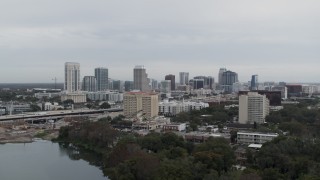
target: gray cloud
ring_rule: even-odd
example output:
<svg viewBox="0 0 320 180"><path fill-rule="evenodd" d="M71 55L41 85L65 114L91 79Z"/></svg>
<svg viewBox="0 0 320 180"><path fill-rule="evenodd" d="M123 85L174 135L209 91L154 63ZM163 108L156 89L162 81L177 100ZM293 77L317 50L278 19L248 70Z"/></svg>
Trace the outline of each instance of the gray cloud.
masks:
<svg viewBox="0 0 320 180"><path fill-rule="evenodd" d="M241 82L249 80L251 74L259 74L261 80L317 82L319 62L320 34L319 36L320 24L319 1L315 0L302 1L298 0L268 1L246 0L203 0L199 1L187 0L105 0L30 0L26 1L16 0L1 0L0 5L0 73L0 82L48 82L56 75L62 82L63 78L63 66L65 61L75 61L81 63L82 75L92 75L94 67L103 66L108 67L112 78L126 80L132 79L132 69L137 64L142 64L146 66L149 76L161 80L167 72L178 75L178 71L189 71L191 75L209 75L217 77L218 69L223 66L239 73Z"/></svg>

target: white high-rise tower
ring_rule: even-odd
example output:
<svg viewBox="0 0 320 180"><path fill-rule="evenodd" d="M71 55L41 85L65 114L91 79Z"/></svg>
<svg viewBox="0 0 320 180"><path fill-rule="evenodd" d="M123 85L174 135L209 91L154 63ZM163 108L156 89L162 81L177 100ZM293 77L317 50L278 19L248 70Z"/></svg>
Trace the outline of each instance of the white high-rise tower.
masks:
<svg viewBox="0 0 320 180"><path fill-rule="evenodd" d="M80 79L80 64L75 62L66 62L65 65L65 81L64 88L67 92L68 93L77 92L81 90Z"/></svg>
<svg viewBox="0 0 320 180"><path fill-rule="evenodd" d="M189 84L189 73L187 72L181 72L179 73L180 79L180 85L185 85Z"/></svg>

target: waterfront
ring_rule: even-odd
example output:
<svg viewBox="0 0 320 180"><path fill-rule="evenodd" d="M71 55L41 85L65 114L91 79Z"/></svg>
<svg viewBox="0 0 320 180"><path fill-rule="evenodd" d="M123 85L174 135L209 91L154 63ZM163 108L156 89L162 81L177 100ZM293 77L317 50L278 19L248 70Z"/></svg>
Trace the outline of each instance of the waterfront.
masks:
<svg viewBox="0 0 320 180"><path fill-rule="evenodd" d="M73 148L69 148L60 144L42 140L38 140L32 143L18 144L0 144L0 179L3 180L22 179L45 180L67 179L70 180L88 180L86 179L104 180L109 179L103 176L103 172L97 167L92 164L98 164L98 161L93 159L95 157L89 154L81 153ZM91 159L90 163L82 159L84 154L84 159Z"/></svg>

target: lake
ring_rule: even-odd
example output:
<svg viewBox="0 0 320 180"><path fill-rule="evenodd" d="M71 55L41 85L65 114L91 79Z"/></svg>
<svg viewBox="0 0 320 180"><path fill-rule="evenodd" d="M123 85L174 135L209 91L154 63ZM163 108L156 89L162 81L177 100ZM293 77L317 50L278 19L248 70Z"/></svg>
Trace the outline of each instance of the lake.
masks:
<svg viewBox="0 0 320 180"><path fill-rule="evenodd" d="M74 148L69 148L69 145L63 144L53 143L49 141L38 140L32 143L20 144L0 144L0 180L56 180L58 179L63 180L86 180L90 179L97 180L105 180L109 178L104 177L102 170L98 167L100 160L91 153L84 153L79 151ZM89 162L84 160L83 159L89 160Z"/></svg>

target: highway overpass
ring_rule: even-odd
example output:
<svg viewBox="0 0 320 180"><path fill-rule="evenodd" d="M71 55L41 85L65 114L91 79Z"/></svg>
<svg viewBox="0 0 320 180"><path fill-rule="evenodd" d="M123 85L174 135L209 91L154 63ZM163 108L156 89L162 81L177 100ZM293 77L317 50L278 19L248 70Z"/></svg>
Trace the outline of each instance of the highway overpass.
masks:
<svg viewBox="0 0 320 180"><path fill-rule="evenodd" d="M109 109L89 110L81 110L83 109L77 110L73 110L53 111L48 111L34 112L30 112L21 114L11 115L6 115L0 116L0 121L5 121L20 120L24 120L26 121L34 119L39 119L58 118L66 116L84 115L97 114L101 114L111 112L120 112L124 110L121 108L111 108Z"/></svg>

